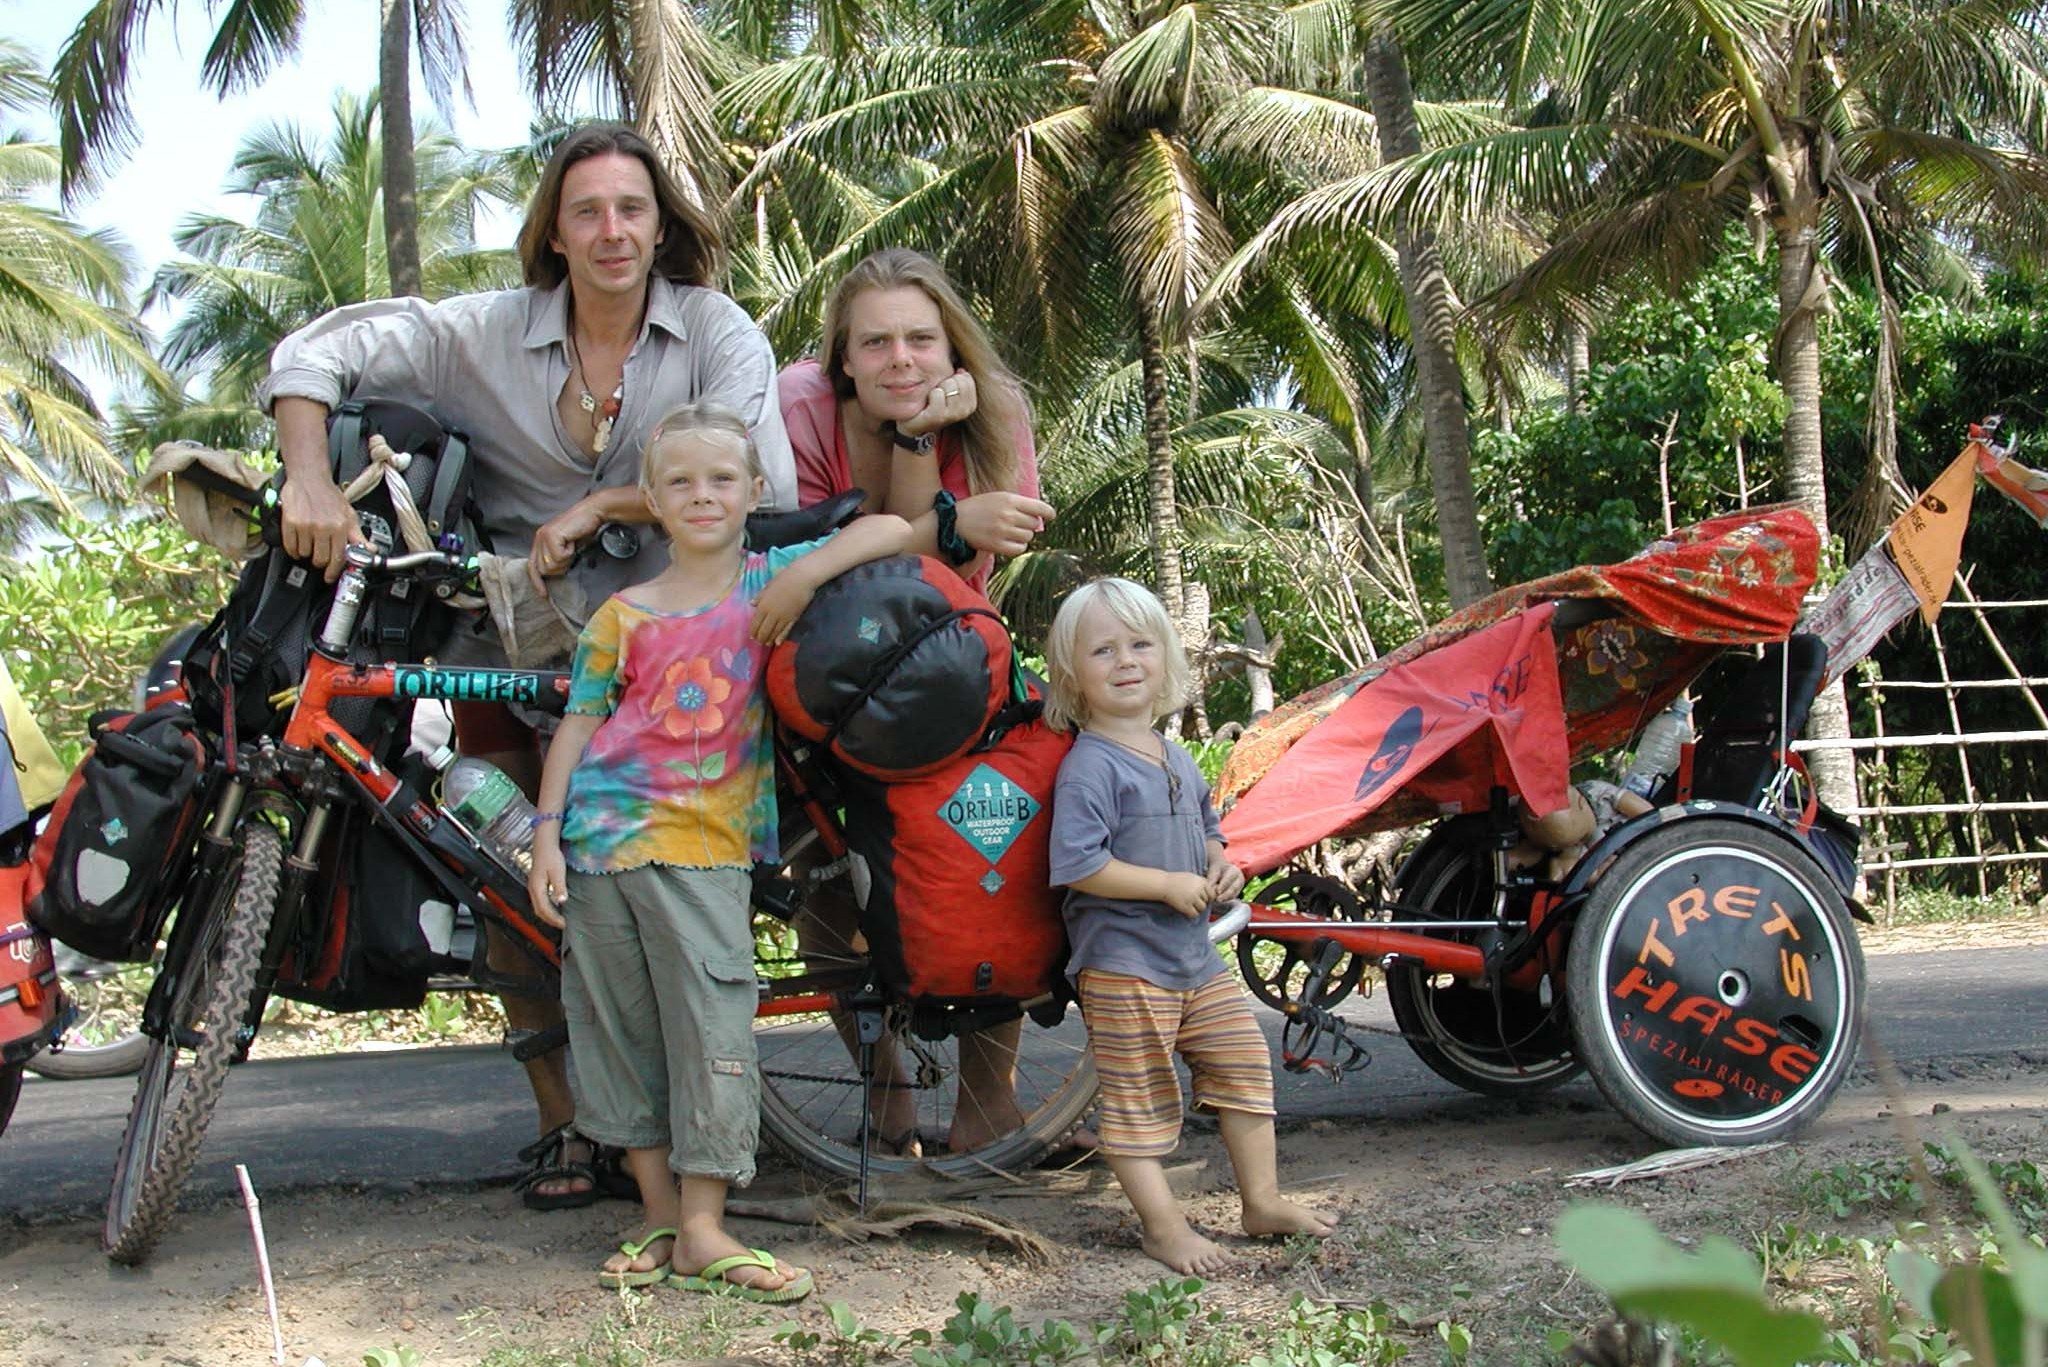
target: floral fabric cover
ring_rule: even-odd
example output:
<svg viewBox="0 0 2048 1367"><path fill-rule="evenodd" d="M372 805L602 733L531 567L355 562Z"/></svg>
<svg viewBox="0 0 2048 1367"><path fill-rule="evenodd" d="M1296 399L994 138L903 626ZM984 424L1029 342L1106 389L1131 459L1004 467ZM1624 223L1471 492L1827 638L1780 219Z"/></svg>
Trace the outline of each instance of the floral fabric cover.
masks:
<svg viewBox="0 0 2048 1367"><path fill-rule="evenodd" d="M719 602L687 613L663 613L632 603L625 592L609 598L585 625L575 652L568 712L605 717L570 779L562 839L568 865L584 873L613 873L653 863L689 868L746 867L778 857L772 745L762 682L767 652L748 636L755 599L778 570L823 543L824 539L748 555L734 587Z"/></svg>
<svg viewBox="0 0 2048 1367"><path fill-rule="evenodd" d="M1215 789L1229 835L1231 809L1302 740L1375 681L1467 637L1542 605L1579 599L1597 610L1556 613L1552 633L1567 745L1566 765L1623 744L1727 646L1780 640L1792 629L1818 570L1819 538L1808 515L1789 504L1743 510L1675 531L1622 563L1576 568L1501 591L1472 604L1362 670L1311 689L1250 726L1234 747ZM1345 828L1324 834L1353 835L1417 824L1444 813L1442 794L1402 791L1398 786ZM1486 693L1494 679L1439 677L1435 686L1447 700ZM1321 798L1328 804L1348 804L1354 793L1349 783ZM1315 823L1303 822L1297 850L1315 842Z"/></svg>

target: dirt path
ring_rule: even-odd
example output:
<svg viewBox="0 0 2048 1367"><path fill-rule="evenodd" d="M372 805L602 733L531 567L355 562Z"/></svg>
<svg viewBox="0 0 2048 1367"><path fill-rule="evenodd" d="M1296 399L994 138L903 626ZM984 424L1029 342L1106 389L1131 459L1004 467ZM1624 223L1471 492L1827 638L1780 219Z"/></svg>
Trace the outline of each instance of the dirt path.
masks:
<svg viewBox="0 0 2048 1367"><path fill-rule="evenodd" d="M1280 1317L1295 1292L1355 1302L1383 1300L1408 1312L1416 1362L1439 1361L1434 1322L1448 1316L1474 1334L1473 1363L1544 1362L1549 1330L1582 1331L1601 1316L1603 1302L1557 1261L1548 1232L1569 1199L1565 1175L1644 1156L1649 1142L1595 1100L1573 1092L1536 1101L1455 1106L1427 1122L1282 1125L1282 1179L1292 1192L1343 1216L1342 1235L1321 1249L1236 1243L1240 1262L1203 1292L1203 1303L1246 1325ZM503 1188L444 1187L400 1197L342 1191L279 1194L264 1205L289 1363L355 1367L370 1349L405 1344L422 1364L532 1364L576 1361L539 1352L613 1338L660 1344L666 1362L725 1352L767 1363L791 1360L769 1337L783 1316L665 1291L635 1310L593 1284L591 1270L634 1213L619 1203L536 1217ZM962 1290L1014 1308L1019 1320L1103 1318L1162 1272L1137 1250L1135 1225L1106 1172L1097 1165L1012 1186L990 1182L964 1204L1049 1240L1053 1257L1039 1262L975 1234L919 1231L858 1245L824 1229L742 1220L741 1236L814 1269L820 1293L796 1318L822 1330L827 1301L847 1302L866 1324L894 1333L940 1326ZM146 1270L112 1270L95 1250L95 1224L76 1221L0 1228L0 1365L7 1367L232 1367L271 1361L270 1335L241 1210L219 1206L186 1212ZM1760 1230L1806 1217L1798 1191L1805 1173L1901 1156L1908 1124L1935 1140L1952 1131L1989 1158L2047 1160L2048 1052L2019 1058L1937 1066L1893 1092L1871 1082L1845 1090L1815 1130L1792 1147L1621 1189L1614 1197L1642 1205L1668 1233L1694 1239L1715 1231L1750 1245ZM1174 1175L1200 1224L1227 1233L1235 1216L1227 1166L1212 1128L1192 1128ZM800 1202L807 1179L771 1161L750 1199ZM957 1197L958 1192L901 1191L900 1196ZM591 1353L590 1363L638 1362Z"/></svg>

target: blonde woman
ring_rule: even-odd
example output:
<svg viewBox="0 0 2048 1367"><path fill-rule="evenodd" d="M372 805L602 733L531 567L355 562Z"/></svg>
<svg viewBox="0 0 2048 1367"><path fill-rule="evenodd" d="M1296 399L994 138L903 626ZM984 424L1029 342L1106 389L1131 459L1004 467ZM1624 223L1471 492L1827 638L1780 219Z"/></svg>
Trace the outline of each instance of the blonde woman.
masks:
<svg viewBox="0 0 2048 1367"><path fill-rule="evenodd" d="M1030 412L1020 381L1002 364L985 330L966 308L939 264L919 252L890 247L861 260L839 283L826 307L821 355L786 367L777 382L796 467L800 506L809 506L857 487L867 492L866 510L899 515L912 524L912 550L949 560L977 587L984 587L994 557L1021 554L1055 511L1040 499Z"/></svg>

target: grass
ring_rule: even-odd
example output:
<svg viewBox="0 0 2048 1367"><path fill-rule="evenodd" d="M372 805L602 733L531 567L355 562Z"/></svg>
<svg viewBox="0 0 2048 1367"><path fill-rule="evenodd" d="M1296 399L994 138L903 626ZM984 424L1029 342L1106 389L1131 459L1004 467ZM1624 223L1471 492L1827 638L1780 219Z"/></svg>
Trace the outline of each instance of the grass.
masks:
<svg viewBox="0 0 2048 1367"><path fill-rule="evenodd" d="M1982 897L1938 887L1909 887L1901 887L1895 906L1881 921L1889 927L1955 924L2037 918L2041 913L2041 906L2010 887Z"/></svg>
<svg viewBox="0 0 2048 1367"><path fill-rule="evenodd" d="M709 1297L691 1303L692 1315L678 1314L674 1297L665 1297L658 1306L655 1295L624 1291L604 1319L580 1341L566 1346L530 1345L504 1342L492 1345L478 1367L655 1367L660 1364L724 1356L743 1335L764 1328L767 1313L744 1300ZM479 1324L473 1332L507 1339L507 1331Z"/></svg>

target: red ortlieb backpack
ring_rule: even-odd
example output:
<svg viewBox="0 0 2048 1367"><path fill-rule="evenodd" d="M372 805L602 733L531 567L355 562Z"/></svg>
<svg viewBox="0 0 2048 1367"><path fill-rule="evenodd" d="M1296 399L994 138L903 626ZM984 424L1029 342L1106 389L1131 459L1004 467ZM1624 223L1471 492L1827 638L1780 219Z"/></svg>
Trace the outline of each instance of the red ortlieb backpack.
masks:
<svg viewBox="0 0 2048 1367"><path fill-rule="evenodd" d="M927 775L954 762L982 739L999 710L1011 699L1013 656L1007 628L986 598L936 558L899 555L858 566L822 585L786 640L770 656L766 674L767 693L779 721L793 733L819 744L857 773L890 781Z"/></svg>
<svg viewBox="0 0 2048 1367"><path fill-rule="evenodd" d="M1060 991L1066 951L1061 894L1049 882L1050 802L1060 764L1073 738L1044 724L1034 699L1005 710L982 745L914 779L883 783L848 774L845 828L849 844L868 864L872 882L861 925L883 983L917 1002L936 1006L1033 1001Z"/></svg>

